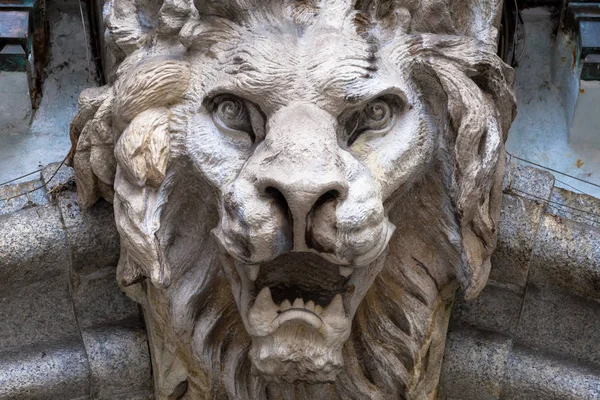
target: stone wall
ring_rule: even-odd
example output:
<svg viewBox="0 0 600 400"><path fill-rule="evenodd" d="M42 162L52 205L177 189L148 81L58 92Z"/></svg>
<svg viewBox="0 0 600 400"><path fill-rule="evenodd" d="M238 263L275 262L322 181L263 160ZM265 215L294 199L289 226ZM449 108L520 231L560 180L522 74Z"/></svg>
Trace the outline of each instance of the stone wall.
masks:
<svg viewBox="0 0 600 400"><path fill-rule="evenodd" d="M152 399L151 371L146 335L137 305L120 292L115 279L115 270L119 252L119 242L113 219L112 207L106 203L97 204L90 212L81 213L77 205L70 172L65 168L48 184L48 190L35 191L28 197L24 196L0 202L0 247L0 399L92 399L131 400ZM0 188L0 200L48 181L57 165L50 165L43 172L40 180Z"/></svg>
<svg viewBox="0 0 600 400"><path fill-rule="evenodd" d="M504 187L503 214L490 282L478 298L469 302L457 299L449 332L439 398L450 400L522 399L600 399L600 217L600 200L555 187L552 175L533 168L511 163ZM120 292L114 279L119 250L111 205L101 202L84 214L77 206L70 170L64 166L54 179L49 179L58 165L49 165L39 180L0 188L0 199L47 182L47 189L0 203L0 373L0 399L152 399L151 371L146 336L137 306ZM576 212L559 204L585 211Z"/></svg>
<svg viewBox="0 0 600 400"><path fill-rule="evenodd" d="M497 251L494 255L490 281L479 297L467 303L459 297L456 301L448 337L440 391L441 398L451 400L491 400L502 399L551 400L600 399L600 260L600 200L583 194L576 194L554 186L554 179L549 173L512 163L505 182L502 217Z"/></svg>

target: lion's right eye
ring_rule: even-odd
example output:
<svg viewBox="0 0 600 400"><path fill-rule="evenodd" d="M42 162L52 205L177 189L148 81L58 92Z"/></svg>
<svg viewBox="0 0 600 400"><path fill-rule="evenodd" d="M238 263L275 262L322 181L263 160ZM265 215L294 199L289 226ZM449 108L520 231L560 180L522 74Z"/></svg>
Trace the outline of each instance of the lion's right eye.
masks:
<svg viewBox="0 0 600 400"><path fill-rule="evenodd" d="M213 119L218 127L222 130L232 133L243 132L249 135L253 142L255 139L255 135L253 131L251 115L249 110L244 101L231 95L223 95L213 99Z"/></svg>
<svg viewBox="0 0 600 400"><path fill-rule="evenodd" d="M397 116L401 112L403 102L399 97L392 95L384 95L367 102L361 109L355 110L350 114L343 115L341 118L341 125L344 129L344 134L342 135L345 139L347 145L350 146L363 134L368 134L372 136L380 136L384 135L394 126Z"/></svg>

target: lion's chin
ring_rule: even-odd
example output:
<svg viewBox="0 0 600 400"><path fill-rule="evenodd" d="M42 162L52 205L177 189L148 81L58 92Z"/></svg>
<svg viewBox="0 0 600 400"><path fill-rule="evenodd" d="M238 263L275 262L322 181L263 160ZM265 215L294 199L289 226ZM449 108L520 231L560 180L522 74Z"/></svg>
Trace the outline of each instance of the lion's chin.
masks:
<svg viewBox="0 0 600 400"><path fill-rule="evenodd" d="M300 381L314 383L321 383L334 382L343 365L342 350L343 343L331 344L315 329L311 326L297 321L291 321L281 325L274 334L267 337L253 337L250 357L254 370L260 374L265 381L277 383L294 383Z"/></svg>

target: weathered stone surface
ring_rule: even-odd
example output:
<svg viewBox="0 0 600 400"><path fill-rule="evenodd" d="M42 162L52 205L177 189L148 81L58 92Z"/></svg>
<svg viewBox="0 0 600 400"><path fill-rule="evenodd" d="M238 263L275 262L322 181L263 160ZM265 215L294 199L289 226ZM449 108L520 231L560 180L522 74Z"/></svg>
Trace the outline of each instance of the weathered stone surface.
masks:
<svg viewBox="0 0 600 400"><path fill-rule="evenodd" d="M526 197L534 201L549 200L554 184L554 176L550 173L531 166L522 164L517 160L512 160L509 156L510 163L503 185L503 190L509 193L513 192L517 195Z"/></svg>
<svg viewBox="0 0 600 400"><path fill-rule="evenodd" d="M0 216L6 214L23 209L48 204L46 193L41 180L34 180L21 183L16 183L5 185L0 187Z"/></svg>
<svg viewBox="0 0 600 400"><path fill-rule="evenodd" d="M493 267L489 278L501 283L512 284L525 288L529 269L529 262L540 221L546 206L544 200L548 200L552 191L554 179L550 173L513 161L508 167L503 186L504 195L502 201L502 205L497 247L492 257L492 263Z"/></svg>
<svg viewBox="0 0 600 400"><path fill-rule="evenodd" d="M47 345L25 346L9 352L0 353L0 399L7 400L56 400L61 399L68 400L85 398L89 393L89 369L84 348L80 340L70 342L57 342Z"/></svg>
<svg viewBox="0 0 600 400"><path fill-rule="evenodd" d="M97 384L95 399L151 399L152 394L148 348L136 304L124 296L117 286L115 265L102 268L96 266L113 261L119 256L106 238L116 237L115 229L110 206L81 214L68 214L70 240L80 241L75 248L82 259L89 259L90 266L71 271L70 255L72 247L68 243L59 207L51 205L23 210L0 217L0 336L0 399L90 399L90 381ZM89 225L104 224L104 231ZM85 348L79 327L84 328ZM109 325L113 331L100 334ZM66 210L72 210L64 201L61 205ZM68 191L59 195L68 196Z"/></svg>
<svg viewBox="0 0 600 400"><path fill-rule="evenodd" d="M77 272L73 272L72 276L73 296L74 307L80 328L83 329L99 325L107 324L129 319L132 320L139 319L139 314L138 305L126 296L120 289L116 282L116 267L106 267L84 274Z"/></svg>
<svg viewBox="0 0 600 400"><path fill-rule="evenodd" d="M59 276L45 281L37 281L23 286L3 287L0 293L0 341L0 351L5 351L16 348L21 348L38 343L51 342L63 340L75 340L79 335L69 292L68 279L66 275Z"/></svg>
<svg viewBox="0 0 600 400"><path fill-rule="evenodd" d="M139 396L143 395L147 396L152 394L152 383L148 345L145 332L140 323L132 321L128 324L122 323L118 325L107 325L84 330L82 334L91 369L91 381L92 395L94 399L110 399L129 398L129 393L138 396L133 398L144 398Z"/></svg>
<svg viewBox="0 0 600 400"><path fill-rule="evenodd" d="M600 228L600 199L584 194L576 193L557 187L553 191L550 200L555 203L548 204L548 212L561 218L576 221L599 228Z"/></svg>
<svg viewBox="0 0 600 400"><path fill-rule="evenodd" d="M600 299L600 228L591 226L587 224L551 215L544 215L536 240L536 246L531 259L531 276L530 281L537 285L553 285L588 298Z"/></svg>
<svg viewBox="0 0 600 400"><path fill-rule="evenodd" d="M590 363L600 366L600 308L597 302L567 293L561 293L555 289L550 291L530 283L528 286L521 315L521 320L515 338L521 343L529 347L568 358L577 359L583 362Z"/></svg>
<svg viewBox="0 0 600 400"><path fill-rule="evenodd" d="M513 340L501 335L466 329L451 330L448 336L440 385L440 398L449 400L454 398L464 400L499 400L504 377L505 365L510 353Z"/></svg>
<svg viewBox="0 0 600 400"><path fill-rule="evenodd" d="M515 333L518 324L523 301L523 292L518 288L498 284L490 282L476 299L470 300L466 300L461 296L457 296L452 315L451 326L469 325L477 327L481 329L500 333L511 336Z"/></svg>
<svg viewBox="0 0 600 400"><path fill-rule="evenodd" d="M58 195L58 202L62 215L67 236L71 249L73 270L85 272L108 266L116 266L119 256L119 240L115 225L112 206L105 202L100 202L90 209L83 211L78 206L76 193L68 191Z"/></svg>
<svg viewBox="0 0 600 400"><path fill-rule="evenodd" d="M572 399L600 399L600 334L600 309L598 305L600 274L599 229L590 216L559 205L543 203L550 196L551 201L596 213L599 200L555 188L550 192L553 178L529 168L512 166L506 178L498 247L498 251L493 258L492 280L477 299L471 303L457 299L451 324L453 331L449 337L444 368L445 375L440 387L441 399L483 399L490 395L490 388L494 389L490 398L505 400ZM504 345L508 339L515 343L515 347L509 350L504 375L496 377L493 385L489 386L489 369L499 364L487 349ZM473 328L481 330L479 334L491 338L487 347L477 346L467 340L457 340L455 335ZM479 356L464 356L472 352L479 352Z"/></svg>
<svg viewBox="0 0 600 400"><path fill-rule="evenodd" d="M600 370L587 364L561 356L552 355L539 350L523 347L504 336L489 332L480 332L463 328L449 333L439 395L439 399L448 400L565 400L600 399Z"/></svg>
<svg viewBox="0 0 600 400"><path fill-rule="evenodd" d="M57 162L46 165L42 170L41 175L49 196L54 200L59 193L68 190L74 190L74 170L70 167Z"/></svg>
<svg viewBox="0 0 600 400"><path fill-rule="evenodd" d="M554 358L526 349L516 347L507 361L505 377L500 400L595 400L600 399L600 370L587 367L579 363L570 362L563 358Z"/></svg>
<svg viewBox="0 0 600 400"><path fill-rule="evenodd" d="M497 247L492 257L492 266L490 278L498 282L517 285L525 288L529 269L529 263L541 217L544 211L545 204L538 201L511 194L504 194L502 202L502 206Z"/></svg>
<svg viewBox="0 0 600 400"><path fill-rule="evenodd" d="M58 209L54 205L32 208L9 214L0 217L0 281L4 287L16 282L31 281L66 274L69 267L69 252Z"/></svg>

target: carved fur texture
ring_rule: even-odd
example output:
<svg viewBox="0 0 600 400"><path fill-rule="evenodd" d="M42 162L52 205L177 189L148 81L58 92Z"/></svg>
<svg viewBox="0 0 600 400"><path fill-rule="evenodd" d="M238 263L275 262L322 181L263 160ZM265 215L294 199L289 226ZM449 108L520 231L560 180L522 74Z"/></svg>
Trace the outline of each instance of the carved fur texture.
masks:
<svg viewBox="0 0 600 400"><path fill-rule="evenodd" d="M513 71L494 54L500 4L489 2L318 0L135 1L113 0L106 4L109 85L84 91L70 132L73 145L69 161L75 167L80 206L89 207L101 198L113 203L122 246L117 279L127 293L143 305L150 339L157 399L435 399L449 314L456 288L460 286L468 298L476 296L486 283L496 240L504 165L504 140L515 114Z"/></svg>

